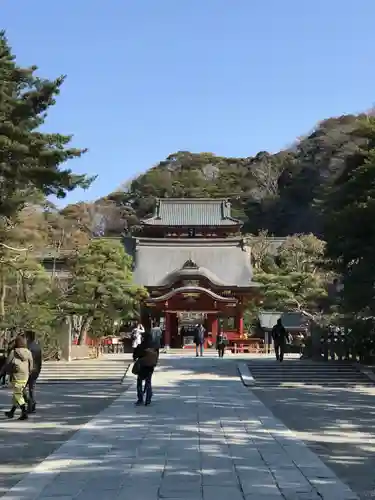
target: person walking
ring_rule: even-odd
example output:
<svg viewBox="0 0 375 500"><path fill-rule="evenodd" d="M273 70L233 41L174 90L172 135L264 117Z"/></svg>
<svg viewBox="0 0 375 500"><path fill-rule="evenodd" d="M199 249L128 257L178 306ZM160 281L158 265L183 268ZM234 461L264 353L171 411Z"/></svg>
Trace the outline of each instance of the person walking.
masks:
<svg viewBox="0 0 375 500"><path fill-rule="evenodd" d="M6 364L6 360L9 353L8 352L6 344L4 344L4 346L0 355L0 371ZM7 375L5 371L4 371L0 378L0 387L6 387L7 383Z"/></svg>
<svg viewBox="0 0 375 500"><path fill-rule="evenodd" d="M4 347L4 356L1 362L0 370L1 372L1 368L5 367L7 358L8 358L10 354L13 350L15 346L15 340L16 336L12 336ZM2 380L2 387L6 388L9 382L9 375L5 369L2 376L0 376L0 380ZM12 330L12 333L14 333L14 330Z"/></svg>
<svg viewBox="0 0 375 500"><path fill-rule="evenodd" d="M143 399L145 394L145 404L146 406L151 404L152 396L152 377L158 361L158 356L157 351L154 346L152 338L150 334L145 334L144 338L141 344L136 347L133 354L133 361L134 359L133 373L137 375L137 398L136 405L138 406L143 405ZM144 381L144 387L142 386Z"/></svg>
<svg viewBox="0 0 375 500"><path fill-rule="evenodd" d="M196 346L196 356L197 358L200 354L201 358L203 355L204 346L205 332L203 325L199 324L197 324L195 328L194 337L194 342Z"/></svg>
<svg viewBox="0 0 375 500"><path fill-rule="evenodd" d="M28 330L26 333L27 346L32 355L33 361L33 369L30 375L25 392L27 403L28 413L35 413L36 409L35 388L36 383L41 371L42 365L42 350L40 344L36 340L36 336L34 331Z"/></svg>
<svg viewBox="0 0 375 500"><path fill-rule="evenodd" d="M157 321L153 321L152 326L150 333L151 339L153 346L157 352L157 357L159 360L159 356L161 345L162 335L162 331L158 322Z"/></svg>
<svg viewBox="0 0 375 500"><path fill-rule="evenodd" d="M33 360L31 352L27 348L26 337L19 335L15 340L14 348L9 355L0 373L0 377L4 371L10 375L13 390L12 405L11 409L5 413L6 417L13 418L18 406L21 410L21 415L18 420L24 420L28 419L28 414L26 406L26 402L24 396L24 392L30 376L33 370Z"/></svg>
<svg viewBox="0 0 375 500"><path fill-rule="evenodd" d="M223 332L219 332L217 337L217 341L216 346L218 353L219 357L224 357L225 349L226 345L228 344L228 340L227 335Z"/></svg>
<svg viewBox="0 0 375 500"><path fill-rule="evenodd" d="M288 334L284 326L283 326L281 318L279 318L273 328L271 333L274 344L275 352L276 356L276 360L282 362L284 358L285 349L286 343L288 336Z"/></svg>

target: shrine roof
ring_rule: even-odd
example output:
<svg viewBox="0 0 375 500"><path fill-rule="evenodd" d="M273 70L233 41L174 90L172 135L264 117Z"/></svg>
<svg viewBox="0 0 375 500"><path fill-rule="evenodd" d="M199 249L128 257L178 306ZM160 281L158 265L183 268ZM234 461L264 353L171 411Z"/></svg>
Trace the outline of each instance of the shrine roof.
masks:
<svg viewBox="0 0 375 500"><path fill-rule="evenodd" d="M300 312L288 312L272 311L268 311L262 310L258 316L261 328L265 330L272 330L273 326L277 323L277 320L281 318L283 324L286 329L290 331L296 331L305 329L308 322L308 320L304 314Z"/></svg>
<svg viewBox="0 0 375 500"><path fill-rule="evenodd" d="M161 286L170 275L178 270L182 270L188 261L194 262L198 268L202 269L218 284L227 286L250 287L257 287L257 283L252 282L252 269L248 253L241 248L241 238L221 239L195 239L139 238L133 252L134 264L133 278L136 284L147 286Z"/></svg>
<svg viewBox="0 0 375 500"><path fill-rule="evenodd" d="M168 198L157 200L155 212L153 216L142 221L143 225L176 226L229 226L242 225L241 221L231 217L231 206L228 200L224 199L211 199Z"/></svg>
<svg viewBox="0 0 375 500"><path fill-rule="evenodd" d="M175 281L179 279L190 279L194 276L200 276L208 279L212 283L221 286L231 286L231 284L224 281L217 276L212 272L204 267L197 266L192 260L189 260L180 268L173 271L164 277L157 285L162 287L171 284Z"/></svg>
<svg viewBox="0 0 375 500"><path fill-rule="evenodd" d="M237 299L230 297L224 297L210 290L197 286L182 286L184 287L177 288L169 291L162 296L154 297L148 299L149 302L160 302L168 299L177 294L182 293L189 293L189 292L193 293L195 292L204 293L210 296L214 299L221 302L227 302L236 303Z"/></svg>

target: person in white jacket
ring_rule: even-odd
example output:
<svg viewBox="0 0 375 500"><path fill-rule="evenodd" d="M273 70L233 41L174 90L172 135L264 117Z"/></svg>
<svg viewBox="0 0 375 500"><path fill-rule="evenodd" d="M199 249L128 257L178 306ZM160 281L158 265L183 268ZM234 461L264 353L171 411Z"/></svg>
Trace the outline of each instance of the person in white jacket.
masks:
<svg viewBox="0 0 375 500"><path fill-rule="evenodd" d="M145 333L145 330L142 324L139 323L132 333L132 346L133 350L137 348L142 342L144 333Z"/></svg>

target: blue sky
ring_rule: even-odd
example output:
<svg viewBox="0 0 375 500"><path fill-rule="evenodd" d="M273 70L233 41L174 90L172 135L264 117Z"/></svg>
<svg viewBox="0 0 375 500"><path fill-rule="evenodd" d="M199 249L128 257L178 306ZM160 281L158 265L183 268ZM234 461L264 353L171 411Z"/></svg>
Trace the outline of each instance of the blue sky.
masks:
<svg viewBox="0 0 375 500"><path fill-rule="evenodd" d="M315 123L327 117L369 109L374 104L375 0L316 0L312 2L297 0L75 0L56 2L49 0L1 0L0 19L21 65L38 64L41 76L54 77L64 73L68 77L58 101L47 122L48 129L60 132L74 133L74 145L90 148L85 157L69 164L75 171L98 174L98 179L88 192L73 192L66 200L94 199L113 191L125 182L177 150L207 151L230 156L251 156L260 150L277 151L312 129Z"/></svg>

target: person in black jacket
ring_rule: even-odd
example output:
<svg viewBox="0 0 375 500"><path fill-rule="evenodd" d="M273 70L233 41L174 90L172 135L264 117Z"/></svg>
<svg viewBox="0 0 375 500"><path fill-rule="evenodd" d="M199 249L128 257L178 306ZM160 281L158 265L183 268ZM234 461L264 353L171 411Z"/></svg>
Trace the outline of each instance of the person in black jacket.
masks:
<svg viewBox="0 0 375 500"><path fill-rule="evenodd" d="M194 342L196 346L196 357L201 356L203 356L204 347L205 333L205 329L202 324L198 324L195 326L194 335Z"/></svg>
<svg viewBox="0 0 375 500"><path fill-rule="evenodd" d="M134 349L133 358L135 365L138 365L136 373L137 375L137 400L136 405L138 406L143 405L143 398L145 393L145 405L149 405L151 403L152 395L152 376L158 360L158 353L154 346L153 340L150 334L145 334L144 338L141 344ZM145 382L144 387L143 386L143 381Z"/></svg>
<svg viewBox="0 0 375 500"><path fill-rule="evenodd" d="M223 332L219 332L217 336L216 348L217 348L218 353L219 357L224 357L225 349L226 345L228 345L228 340L227 335Z"/></svg>
<svg viewBox="0 0 375 500"><path fill-rule="evenodd" d="M284 357L285 349L286 342L288 337L288 334L284 326L283 326L281 318L279 318L273 328L271 333L274 343L275 352L277 361L282 362Z"/></svg>
<svg viewBox="0 0 375 500"><path fill-rule="evenodd" d="M27 386L25 389L25 399L27 400L28 410L29 413L34 413L36 410L35 389L36 383L41 371L42 367L42 350L40 344L36 340L36 333L32 330L27 330L26 333L27 345L32 355L33 359L33 370L30 375ZM26 393L28 388L28 394Z"/></svg>

